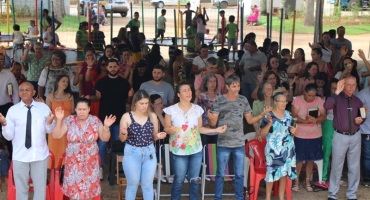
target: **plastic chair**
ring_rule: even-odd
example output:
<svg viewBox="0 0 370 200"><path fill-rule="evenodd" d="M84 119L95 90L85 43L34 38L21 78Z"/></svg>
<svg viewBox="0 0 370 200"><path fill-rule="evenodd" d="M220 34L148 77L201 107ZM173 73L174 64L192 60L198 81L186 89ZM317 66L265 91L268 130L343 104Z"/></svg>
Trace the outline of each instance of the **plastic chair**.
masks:
<svg viewBox="0 0 370 200"><path fill-rule="evenodd" d="M49 200L53 200L55 195L55 187L54 182L55 184L55 171L54 167L55 163L55 159L53 154L50 150L49 153L49 157L51 164L50 173L50 177L48 182L47 180L46 191L46 199ZM8 200L16 200L16 188L13 177L13 163L12 161L8 171ZM29 184L29 192L34 192L33 183L31 178L30 177Z"/></svg>
<svg viewBox="0 0 370 200"><path fill-rule="evenodd" d="M245 147L246 154L248 157L250 161L250 186L254 188L254 190L250 196L250 200L257 200L260 181L266 176L266 169L267 171L265 159L264 149L266 145L266 139L263 139L261 143L256 139L252 139L254 140L249 141ZM291 184L292 184L290 179L287 179L286 186L286 194L287 200L291 200ZM278 187L279 182L277 181L275 182L274 183L274 191L273 195L276 196L278 195ZM248 149L252 149L254 156L254 157L251 156Z"/></svg>
<svg viewBox="0 0 370 200"><path fill-rule="evenodd" d="M55 196L54 200L69 200L69 198L64 195L63 192L63 186L60 182L60 174L63 161L65 159L66 153L64 152L60 158L58 164L58 165L55 171ZM95 196L97 197L92 198L92 200L101 200L101 195ZM99 164L101 161L99 156L99 158Z"/></svg>

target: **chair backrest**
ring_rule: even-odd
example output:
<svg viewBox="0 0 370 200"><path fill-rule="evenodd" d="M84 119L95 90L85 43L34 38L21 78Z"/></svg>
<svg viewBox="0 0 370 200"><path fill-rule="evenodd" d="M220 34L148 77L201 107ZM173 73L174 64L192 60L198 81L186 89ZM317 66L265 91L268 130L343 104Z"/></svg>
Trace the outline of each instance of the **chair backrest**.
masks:
<svg viewBox="0 0 370 200"><path fill-rule="evenodd" d="M122 163L123 159L123 156L117 155L116 162L116 169L117 183L119 186L120 182L119 171L120 167L119 169L119 163Z"/></svg>
<svg viewBox="0 0 370 200"><path fill-rule="evenodd" d="M256 139L250 140L245 147L245 150L247 155L249 159L253 160L254 168L257 169L261 169L266 168L266 164L264 151L266 144L266 140L264 137L261 142ZM249 149L252 149L254 155L252 157L249 152Z"/></svg>

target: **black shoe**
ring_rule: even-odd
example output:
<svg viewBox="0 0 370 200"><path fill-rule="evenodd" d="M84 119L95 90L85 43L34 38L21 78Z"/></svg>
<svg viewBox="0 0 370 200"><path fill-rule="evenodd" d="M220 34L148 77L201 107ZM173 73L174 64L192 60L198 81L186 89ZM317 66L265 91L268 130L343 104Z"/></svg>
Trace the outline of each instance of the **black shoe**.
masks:
<svg viewBox="0 0 370 200"><path fill-rule="evenodd" d="M358 200L356 199L347 199L350 200Z"/></svg>
<svg viewBox="0 0 370 200"><path fill-rule="evenodd" d="M328 198L328 200L337 200L333 198L332 198Z"/></svg>

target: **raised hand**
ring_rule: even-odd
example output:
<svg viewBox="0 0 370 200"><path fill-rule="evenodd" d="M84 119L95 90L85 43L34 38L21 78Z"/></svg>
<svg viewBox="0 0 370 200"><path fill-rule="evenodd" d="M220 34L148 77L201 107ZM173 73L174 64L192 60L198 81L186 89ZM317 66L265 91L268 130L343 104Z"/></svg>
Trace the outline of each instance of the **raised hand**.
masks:
<svg viewBox="0 0 370 200"><path fill-rule="evenodd" d="M233 69L229 69L224 75L225 79L226 78L235 73L235 70Z"/></svg>
<svg viewBox="0 0 370 200"><path fill-rule="evenodd" d="M291 88L296 81L297 83L298 77L298 76L294 76L294 78L289 81L289 85Z"/></svg>
<svg viewBox="0 0 370 200"><path fill-rule="evenodd" d="M218 127L214 130L218 133L224 133L226 131L227 127L227 125L223 125L223 126Z"/></svg>
<svg viewBox="0 0 370 200"><path fill-rule="evenodd" d="M6 119L0 112L0 123L2 126L6 126L7 122L6 123Z"/></svg>
<svg viewBox="0 0 370 200"><path fill-rule="evenodd" d="M128 93L128 96L131 97L134 95L134 91L133 88L131 88Z"/></svg>
<svg viewBox="0 0 370 200"><path fill-rule="evenodd" d="M262 80L262 74L258 74L257 77L257 84L261 84Z"/></svg>
<svg viewBox="0 0 370 200"><path fill-rule="evenodd" d="M47 117L46 121L47 125L50 125L52 122L54 118L54 115L52 113L51 111Z"/></svg>
<svg viewBox="0 0 370 200"><path fill-rule="evenodd" d="M335 94L337 94L337 95L341 92L342 92L344 88L345 80L343 79L341 80L339 80L337 84L337 88Z"/></svg>
<svg viewBox="0 0 370 200"><path fill-rule="evenodd" d="M344 44L340 50L341 56L346 56L348 52L348 49Z"/></svg>
<svg viewBox="0 0 370 200"><path fill-rule="evenodd" d="M358 55L361 59L365 60L363 59L366 59L365 55L362 49L359 49L358 51Z"/></svg>
<svg viewBox="0 0 370 200"><path fill-rule="evenodd" d="M264 62L261 66L261 70L264 75L266 73L268 69L266 64Z"/></svg>
<svg viewBox="0 0 370 200"><path fill-rule="evenodd" d="M157 138L160 139L164 139L166 137L167 133L165 132L161 132L157 133Z"/></svg>
<svg viewBox="0 0 370 200"><path fill-rule="evenodd" d="M26 50L30 51L32 48L31 44L28 42L27 42L25 46L26 46Z"/></svg>
<svg viewBox="0 0 370 200"><path fill-rule="evenodd" d="M109 127L116 121L116 116L112 115L108 116L110 117L106 116L105 115L104 126Z"/></svg>
<svg viewBox="0 0 370 200"><path fill-rule="evenodd" d="M75 73L78 75L80 72L82 68L82 64L78 64L75 68Z"/></svg>
<svg viewBox="0 0 370 200"><path fill-rule="evenodd" d="M95 93L95 94L98 99L102 98L101 97L101 94L97 89Z"/></svg>
<svg viewBox="0 0 370 200"><path fill-rule="evenodd" d="M93 65L95 61L94 58L90 58L92 59L87 59L85 60L86 62L89 67L93 67L91 66ZM77 68L77 67L76 66L76 68Z"/></svg>
<svg viewBox="0 0 370 200"><path fill-rule="evenodd" d="M262 115L266 115L268 113L272 110L272 107L268 105L266 105L263 112L262 111Z"/></svg>
<svg viewBox="0 0 370 200"><path fill-rule="evenodd" d="M55 110L55 116L56 120L62 120L64 117L64 109L63 111L62 107L57 107Z"/></svg>

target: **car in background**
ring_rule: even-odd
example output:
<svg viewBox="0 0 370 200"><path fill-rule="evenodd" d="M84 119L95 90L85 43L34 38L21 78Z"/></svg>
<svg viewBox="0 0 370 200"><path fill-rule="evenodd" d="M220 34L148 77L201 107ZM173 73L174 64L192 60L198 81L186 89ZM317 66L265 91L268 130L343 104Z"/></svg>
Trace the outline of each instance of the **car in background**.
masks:
<svg viewBox="0 0 370 200"><path fill-rule="evenodd" d="M228 7L229 6L237 6L238 4L238 0L213 0L213 5L217 7L218 7L219 2L220 4L220 8L224 9Z"/></svg>
<svg viewBox="0 0 370 200"><path fill-rule="evenodd" d="M158 7L156 8L162 8L166 5L178 5L178 0L150 0L151 4L151 5L156 6ZM185 5L191 1L189 0L180 0L180 5Z"/></svg>
<svg viewBox="0 0 370 200"><path fill-rule="evenodd" d="M111 11L114 13L120 13L122 17L126 17L129 10L129 6L127 0L109 0L107 4L102 6L102 7L104 10L104 11L106 18Z"/></svg>

